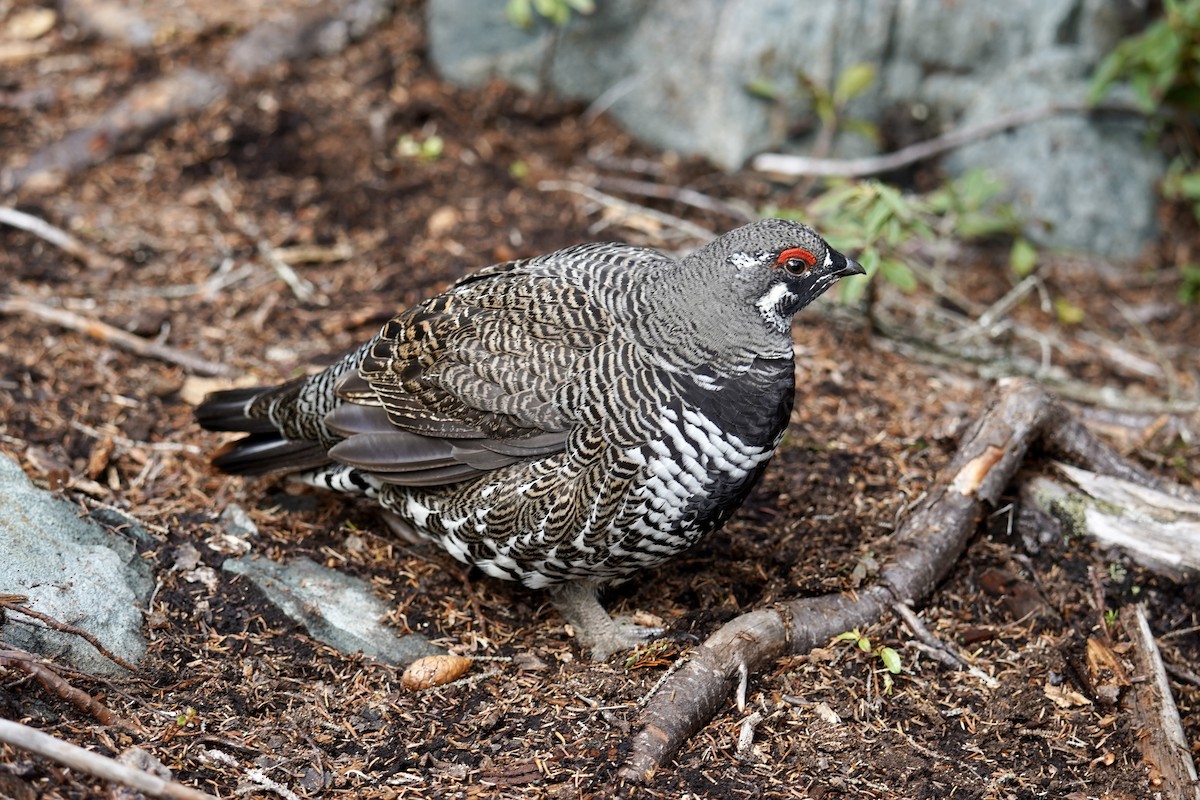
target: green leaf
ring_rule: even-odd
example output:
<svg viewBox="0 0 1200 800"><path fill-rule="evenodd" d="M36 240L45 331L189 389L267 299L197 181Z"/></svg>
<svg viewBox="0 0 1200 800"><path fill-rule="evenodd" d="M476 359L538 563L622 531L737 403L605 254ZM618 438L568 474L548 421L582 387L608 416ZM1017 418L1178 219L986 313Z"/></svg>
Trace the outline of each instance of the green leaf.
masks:
<svg viewBox="0 0 1200 800"><path fill-rule="evenodd" d="M892 648L886 646L879 649L878 653L886 669L893 674L899 674L902 670L902 665L900 656L898 652Z"/></svg>
<svg viewBox="0 0 1200 800"><path fill-rule="evenodd" d="M872 241L879 237L883 227L890 218L892 213L888 205L882 202L878 202L873 204L863 219L867 239Z"/></svg>
<svg viewBox="0 0 1200 800"><path fill-rule="evenodd" d="M846 641L857 642L860 638L860 633L858 629L853 629L853 630L841 633L834 637L835 641Z"/></svg>
<svg viewBox="0 0 1200 800"><path fill-rule="evenodd" d="M860 136L875 145L879 145L882 141L882 136L877 126L869 120L856 118L842 120L842 126L843 130Z"/></svg>
<svg viewBox="0 0 1200 800"><path fill-rule="evenodd" d="M1019 237L1014 240L1010 254L1010 266L1016 276L1020 278L1026 277L1033 272L1037 265L1038 255L1037 251L1029 241L1023 237Z"/></svg>
<svg viewBox="0 0 1200 800"><path fill-rule="evenodd" d="M774 101L780 100L780 92L778 86L771 80L763 76L759 76L752 79L746 83L744 87L749 94L759 98Z"/></svg>
<svg viewBox="0 0 1200 800"><path fill-rule="evenodd" d="M858 639L857 644L860 650L869 654L872 650L870 640L867 636L862 636Z"/></svg>
<svg viewBox="0 0 1200 800"><path fill-rule="evenodd" d="M1065 325L1073 325L1078 324L1084 320L1086 316L1085 310L1073 304L1065 298L1060 297L1054 299L1054 307L1056 316L1059 322Z"/></svg>
<svg viewBox="0 0 1200 800"><path fill-rule="evenodd" d="M883 259L880 263L880 273L883 278L904 292L912 292L917 286L917 281L915 275L909 267L898 260L890 259Z"/></svg>
<svg viewBox="0 0 1200 800"><path fill-rule="evenodd" d="M838 284L838 299L843 305L852 306L856 305L861 302L869 283L869 279L864 276L853 276L842 279Z"/></svg>
<svg viewBox="0 0 1200 800"><path fill-rule="evenodd" d="M516 27L523 29L527 29L531 27L533 23L533 12L530 0L509 0L506 7L506 16L510 23Z"/></svg>
<svg viewBox="0 0 1200 800"><path fill-rule="evenodd" d="M869 88L875 80L876 72L874 65L867 63L861 63L850 66L840 74L833 92L833 102L835 106L840 107Z"/></svg>

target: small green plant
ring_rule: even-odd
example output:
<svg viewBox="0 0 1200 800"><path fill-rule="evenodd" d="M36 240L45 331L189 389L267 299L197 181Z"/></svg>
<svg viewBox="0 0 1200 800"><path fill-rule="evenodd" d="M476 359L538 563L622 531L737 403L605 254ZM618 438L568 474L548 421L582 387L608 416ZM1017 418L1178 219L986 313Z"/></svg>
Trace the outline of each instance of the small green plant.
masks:
<svg viewBox="0 0 1200 800"><path fill-rule="evenodd" d="M435 133L427 136L423 139L419 140L411 134L404 134L397 141L395 147L396 155L403 158L418 158L423 161L432 162L438 160L444 151L444 140Z"/></svg>
<svg viewBox="0 0 1200 800"><path fill-rule="evenodd" d="M573 12L583 15L588 15L594 12L595 8L594 0L508 0L506 8L506 16L512 25L526 30L534 25L535 15L544 18L556 26L561 27L569 21Z"/></svg>
<svg viewBox="0 0 1200 800"><path fill-rule="evenodd" d="M1194 217L1200 222L1200 155L1197 151L1197 114L1200 110L1200 0L1163 0L1162 15L1139 33L1124 39L1102 62L1094 74L1089 98L1092 103L1100 102L1119 82L1127 82L1138 106L1153 118L1155 132L1176 132L1179 150L1163 182L1162 189L1165 199L1189 203ZM1193 264L1180 264L1182 283L1178 294L1182 302L1198 301L1197 280L1200 268Z"/></svg>
<svg viewBox="0 0 1200 800"><path fill-rule="evenodd" d="M999 180L982 171L972 171L926 195L908 195L893 187L875 180L834 183L803 209L767 209L766 214L805 221L822 231L834 247L845 252L855 253L867 272L866 277L845 279L839 282L839 298L846 303L857 303L876 274L905 292L916 288L917 276L907 262L904 246L915 240L931 241L950 236L966 239L979 239L999 235L1019 235L1020 221L1010 205L996 201L1003 186ZM1036 265L1037 251L1027 242L1013 250L1012 265L1014 271L1030 270Z"/></svg>
<svg viewBox="0 0 1200 800"><path fill-rule="evenodd" d="M886 693L890 693L894 683L892 676L899 674L904 670L899 652L888 646L874 648L869 638L857 628L850 631L840 634L833 640L849 642L858 648L861 652L879 657L886 671L884 675L884 689Z"/></svg>
<svg viewBox="0 0 1200 800"><path fill-rule="evenodd" d="M858 63L848 67L839 74L832 88L828 88L818 82L807 73L797 72L796 79L801 91L799 99L807 101L821 124L813 150L816 155L825 155L833 144L833 140L838 130L843 129L860 135L876 144L880 141L879 131L871 121L847 116L845 110L847 104L870 88L876 80L876 67L868 63ZM747 83L745 89L753 95L778 104L785 99L784 93L771 80L761 77Z"/></svg>
<svg viewBox="0 0 1200 800"><path fill-rule="evenodd" d="M1124 80L1129 82L1137 102L1148 113L1159 111L1163 106L1191 110L1200 109L1200 0L1164 0L1162 17L1152 23L1139 33L1125 39L1102 62L1093 76L1090 100L1096 102L1103 98L1117 81Z"/></svg>

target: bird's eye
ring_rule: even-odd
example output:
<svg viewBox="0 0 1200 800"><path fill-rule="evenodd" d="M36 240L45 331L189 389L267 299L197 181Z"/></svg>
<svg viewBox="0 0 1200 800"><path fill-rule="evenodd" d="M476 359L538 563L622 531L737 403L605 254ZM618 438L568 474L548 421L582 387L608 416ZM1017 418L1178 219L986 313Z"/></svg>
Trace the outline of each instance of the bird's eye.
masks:
<svg viewBox="0 0 1200 800"><path fill-rule="evenodd" d="M804 274L816 264L817 259L810 251L797 247L793 247L782 251L778 256L774 266L781 267L790 275L799 276Z"/></svg>

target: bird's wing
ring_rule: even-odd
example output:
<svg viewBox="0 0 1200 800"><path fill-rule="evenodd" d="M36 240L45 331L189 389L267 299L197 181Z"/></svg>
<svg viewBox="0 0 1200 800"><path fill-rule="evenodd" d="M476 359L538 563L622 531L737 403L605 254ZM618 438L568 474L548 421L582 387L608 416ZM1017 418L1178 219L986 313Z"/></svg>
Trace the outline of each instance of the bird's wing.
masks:
<svg viewBox="0 0 1200 800"><path fill-rule="evenodd" d="M576 276L525 270L518 261L476 273L447 292L390 320L366 352L356 373L345 375L335 389L341 402L325 419L326 426L344 438L328 452L336 461L366 470L383 481L404 485L431 485L461 481L524 459L546 455L563 449L572 420L557 398L562 387L576 380L584 357L609 337L610 318Z"/></svg>

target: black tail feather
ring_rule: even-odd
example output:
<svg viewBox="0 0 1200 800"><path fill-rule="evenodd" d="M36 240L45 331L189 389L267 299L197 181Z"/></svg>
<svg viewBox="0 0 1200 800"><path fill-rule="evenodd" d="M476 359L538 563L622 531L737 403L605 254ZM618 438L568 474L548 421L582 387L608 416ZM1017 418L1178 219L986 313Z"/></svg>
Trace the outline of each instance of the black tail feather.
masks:
<svg viewBox="0 0 1200 800"><path fill-rule="evenodd" d="M263 394L273 391L276 387L264 387L260 386L226 390L210 393L195 410L196 421L205 429L215 431L237 431L253 433L266 433L276 431L270 421L264 418L251 418L246 412L251 401Z"/></svg>
<svg viewBox="0 0 1200 800"><path fill-rule="evenodd" d="M300 471L328 464L330 460L319 442L308 440L289 440L264 416L250 416L250 406L257 401L261 402L282 392L295 391L298 384L292 382L279 386L265 386L232 389L210 393L194 411L199 424L206 430L244 432L250 435L227 444L212 457L213 466L229 474L253 476Z"/></svg>
<svg viewBox="0 0 1200 800"><path fill-rule="evenodd" d="M292 441L284 439L277 431L265 432L256 432L226 445L214 455L211 461L214 467L228 474L253 476L300 471L325 465L331 462L320 443L309 441Z"/></svg>

